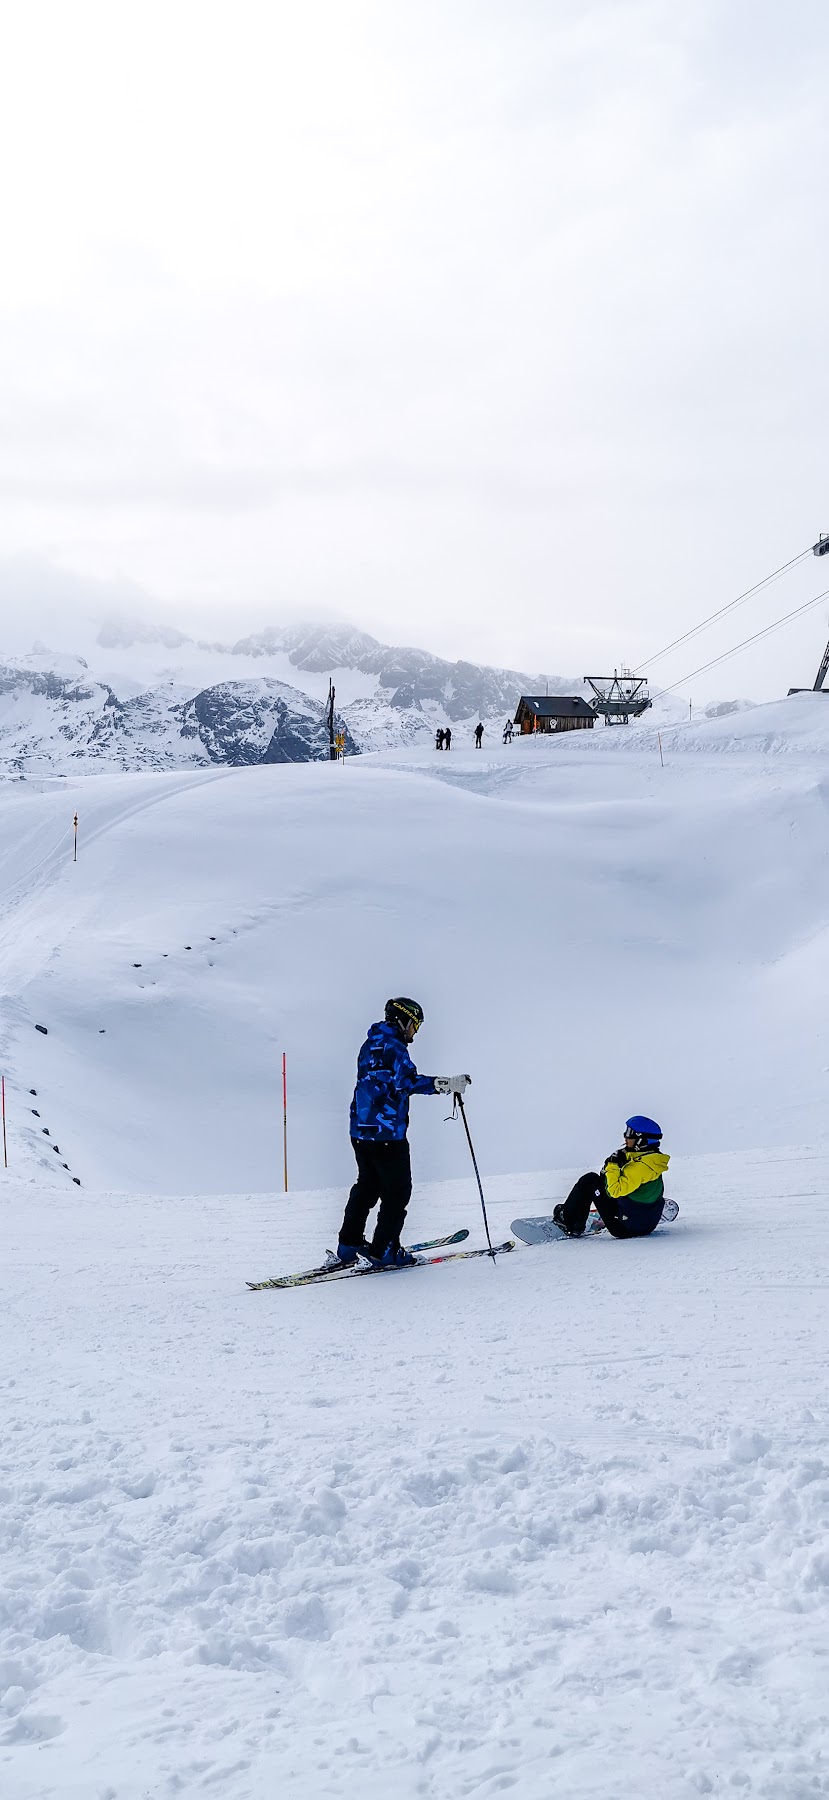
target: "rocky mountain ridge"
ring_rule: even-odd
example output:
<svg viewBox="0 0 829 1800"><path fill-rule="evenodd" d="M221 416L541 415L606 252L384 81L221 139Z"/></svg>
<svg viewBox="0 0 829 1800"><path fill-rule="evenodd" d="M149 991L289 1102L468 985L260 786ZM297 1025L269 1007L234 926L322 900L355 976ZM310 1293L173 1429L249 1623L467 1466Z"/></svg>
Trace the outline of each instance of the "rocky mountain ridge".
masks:
<svg viewBox="0 0 829 1800"><path fill-rule="evenodd" d="M390 646L346 625L298 623L270 628L229 645L196 641L172 627L117 620L103 623L85 657L52 652L39 642L29 654L0 663L0 763L13 772L89 770L109 764L120 769L185 767L208 763L244 764L325 759L328 753L325 701L331 676L338 690L337 718L350 754L430 739L438 725L498 721L513 713L518 695L548 682L553 692L574 684L468 662L452 662L415 648Z"/></svg>
<svg viewBox="0 0 829 1800"><path fill-rule="evenodd" d="M186 697L173 688L152 690L122 701L107 683L81 672L69 674L0 663L0 764L13 773L78 773L109 765L120 770L193 767L212 763L236 766L318 760L328 757L328 731L323 704L272 678L219 683ZM359 748L344 721L337 721L345 736L347 753L356 754Z"/></svg>
<svg viewBox="0 0 829 1800"><path fill-rule="evenodd" d="M367 677L366 694L381 693L384 701L400 712L438 707L446 713L446 723L514 711L516 699L521 692L581 692L581 678L534 674L462 660L452 661L416 647L388 645L346 624L297 622L269 627L228 644L192 640L170 628L106 621L97 637L101 648L125 650L154 641L170 649L183 649L188 643L216 656L261 660L285 659L300 675L330 676L343 669Z"/></svg>

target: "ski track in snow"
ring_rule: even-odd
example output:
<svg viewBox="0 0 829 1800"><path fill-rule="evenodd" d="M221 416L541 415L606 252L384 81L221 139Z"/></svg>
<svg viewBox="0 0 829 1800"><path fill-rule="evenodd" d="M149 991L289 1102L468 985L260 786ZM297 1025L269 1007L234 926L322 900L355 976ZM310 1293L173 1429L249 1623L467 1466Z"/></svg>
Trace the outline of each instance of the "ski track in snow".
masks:
<svg viewBox="0 0 829 1800"><path fill-rule="evenodd" d="M3 1290L0 1308L0 1795L3 1800L273 1800L465 1799L514 1792L523 1800L685 1800L705 1794L800 1800L829 1793L829 1406L825 1383L829 1151L825 1134L826 708L790 703L671 735L664 783L643 735L439 758L421 751L360 759L360 767L100 777L50 790L0 789L0 942L11 1167L2 1184ZM563 1241L503 1258L301 1290L249 1294L243 1281L312 1265L334 1238L350 1174L346 1114L358 1037L381 993L406 987L428 1000L421 1067L473 1066L470 1121L484 1172L493 1237L565 1193L578 1167L543 1171L543 1161L593 1160L626 1101L666 1111L678 1221L638 1244ZM412 1106L415 1177L453 1170L454 1181L416 1180L409 1238L463 1226L482 1244L481 1212L461 1137L428 1102ZM292 1169L337 1169L341 1186L282 1195L218 1191L225 1174L271 1173L281 1162L275 1068L289 1045ZM81 810L80 864L67 865L67 814ZM707 1120L739 1149L700 1156Z"/></svg>

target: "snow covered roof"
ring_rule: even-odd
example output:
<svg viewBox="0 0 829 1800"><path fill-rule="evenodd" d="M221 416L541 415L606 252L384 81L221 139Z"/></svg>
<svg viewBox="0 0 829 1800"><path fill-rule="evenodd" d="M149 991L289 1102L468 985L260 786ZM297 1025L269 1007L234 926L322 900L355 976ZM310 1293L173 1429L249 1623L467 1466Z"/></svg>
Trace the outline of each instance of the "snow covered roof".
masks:
<svg viewBox="0 0 829 1800"><path fill-rule="evenodd" d="M593 717L593 710L581 697L555 695L541 697L521 696L516 713L516 723L522 709L541 717Z"/></svg>

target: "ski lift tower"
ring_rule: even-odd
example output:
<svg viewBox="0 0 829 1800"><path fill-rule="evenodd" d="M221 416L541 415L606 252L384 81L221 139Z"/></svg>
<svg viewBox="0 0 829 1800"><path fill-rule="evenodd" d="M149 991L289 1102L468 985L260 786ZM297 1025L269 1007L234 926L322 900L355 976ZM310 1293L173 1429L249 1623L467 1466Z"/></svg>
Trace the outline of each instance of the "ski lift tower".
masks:
<svg viewBox="0 0 829 1800"><path fill-rule="evenodd" d="M813 687L813 691L825 691L823 686L829 667L829 642L825 650ZM813 547L813 553L817 558L829 554L829 534L821 534ZM788 693L798 692L804 690L790 689Z"/></svg>
<svg viewBox="0 0 829 1800"><path fill-rule="evenodd" d="M647 678L637 676L623 666L621 671L614 671L613 676L585 676L585 680L593 690L595 697L590 703L594 710L603 716L606 726L615 722L628 724L630 717L640 717L652 704L648 691Z"/></svg>

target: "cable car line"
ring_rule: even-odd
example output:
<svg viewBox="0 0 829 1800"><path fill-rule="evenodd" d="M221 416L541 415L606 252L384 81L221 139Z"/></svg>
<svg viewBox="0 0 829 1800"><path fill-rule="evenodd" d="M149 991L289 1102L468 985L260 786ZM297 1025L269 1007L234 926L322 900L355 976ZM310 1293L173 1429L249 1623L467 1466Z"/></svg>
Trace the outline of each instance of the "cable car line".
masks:
<svg viewBox="0 0 829 1800"><path fill-rule="evenodd" d="M679 680L658 691L654 698L672 692L675 688L683 686L700 674L715 666L749 645L772 633L795 617L799 615L829 596L829 589L826 589L772 623L759 630L746 639L702 665Z"/></svg>
<svg viewBox="0 0 829 1800"><path fill-rule="evenodd" d="M812 545L733 599L660 650L635 667L637 674L664 656L702 631L709 625L729 613L753 595L765 588L813 553Z"/></svg>

